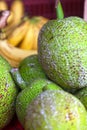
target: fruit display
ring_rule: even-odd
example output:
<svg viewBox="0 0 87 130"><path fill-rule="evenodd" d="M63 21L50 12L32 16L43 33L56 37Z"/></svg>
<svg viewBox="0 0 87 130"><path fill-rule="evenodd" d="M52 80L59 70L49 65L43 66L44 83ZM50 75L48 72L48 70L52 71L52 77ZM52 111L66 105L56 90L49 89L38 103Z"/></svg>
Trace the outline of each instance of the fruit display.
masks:
<svg viewBox="0 0 87 130"><path fill-rule="evenodd" d="M12 1L10 10L8 10L8 6L4 5L6 4L5 0L1 0L0 2L5 4L0 4L0 57L0 130L11 130L8 126L14 126L13 130L14 129L27 130L87 130L87 68L87 50L86 52L87 44L87 22L82 18L76 16L72 16L65 18L61 2L58 0L56 0L56 5L55 5L57 17L58 18L49 20L41 16L39 17L36 16L32 18L30 18L24 14L24 8L23 1L17 0ZM12 123L14 120L20 124L21 128L17 128L15 123ZM20 10L18 14L17 12L18 8Z"/></svg>

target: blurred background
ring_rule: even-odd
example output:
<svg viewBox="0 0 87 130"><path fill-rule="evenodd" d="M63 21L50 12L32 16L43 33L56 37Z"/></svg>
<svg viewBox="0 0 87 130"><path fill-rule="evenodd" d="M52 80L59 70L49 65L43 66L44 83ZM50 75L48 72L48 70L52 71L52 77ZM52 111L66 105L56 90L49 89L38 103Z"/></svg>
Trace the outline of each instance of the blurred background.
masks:
<svg viewBox="0 0 87 130"><path fill-rule="evenodd" d="M30 16L38 15L42 15L43 16L51 19L56 18L55 9L55 0L23 0L26 12L29 13ZM84 0L61 0L62 5L64 10L65 16L66 17L73 15L71 16L76 16L83 17L83 10L84 4ZM9 8L11 3L12 1L12 0L5 0L8 2Z"/></svg>

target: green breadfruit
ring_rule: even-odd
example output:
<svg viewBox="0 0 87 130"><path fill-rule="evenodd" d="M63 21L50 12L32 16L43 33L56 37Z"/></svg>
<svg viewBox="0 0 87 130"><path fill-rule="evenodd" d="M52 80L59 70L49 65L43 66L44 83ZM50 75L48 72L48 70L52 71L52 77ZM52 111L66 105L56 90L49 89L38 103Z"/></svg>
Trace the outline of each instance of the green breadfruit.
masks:
<svg viewBox="0 0 87 130"><path fill-rule="evenodd" d="M16 104L16 110L17 116L22 125L23 127L25 123L25 121L26 109L29 104L30 104L32 100L36 98L38 95L44 91L48 90L52 90L61 89L60 87L51 81L47 79L37 79L32 82L34 83L30 83L32 84L26 88L19 93L17 97Z"/></svg>
<svg viewBox="0 0 87 130"><path fill-rule="evenodd" d="M2 57L0 55L0 129L1 129L7 125L11 120L12 119L15 112L15 104L18 91L16 87L14 82L13 81L12 76L11 78L10 71L11 67L7 61Z"/></svg>
<svg viewBox="0 0 87 130"><path fill-rule="evenodd" d="M51 20L44 25L41 30L39 34L38 43L38 50L39 60L42 66L42 67L49 78L62 87L66 90L73 92L79 89L87 86L87 22L82 19L83 18L75 17L74 16L72 17L65 18L61 20Z"/></svg>
<svg viewBox="0 0 87 130"><path fill-rule="evenodd" d="M42 68L42 67L39 62L38 59L38 55L37 54L35 55L28 56L21 61L18 68L12 68L11 73L14 80L17 85L22 89L24 89L29 85L36 79L41 78L47 78L46 74L45 73Z"/></svg>
<svg viewBox="0 0 87 130"><path fill-rule="evenodd" d="M71 94L62 90L48 90L44 92L43 92L32 101L27 108L26 112L25 121L25 130L86 130L87 128L87 112L85 108L81 102L75 97Z"/></svg>

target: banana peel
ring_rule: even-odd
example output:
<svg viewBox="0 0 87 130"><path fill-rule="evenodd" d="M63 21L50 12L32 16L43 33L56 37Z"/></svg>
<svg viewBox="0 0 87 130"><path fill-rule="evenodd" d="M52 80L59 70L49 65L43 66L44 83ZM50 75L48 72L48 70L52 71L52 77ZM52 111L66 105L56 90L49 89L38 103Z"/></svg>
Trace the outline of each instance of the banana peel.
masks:
<svg viewBox="0 0 87 130"><path fill-rule="evenodd" d="M14 47L8 43L7 44L7 40L0 40L0 55L4 57L11 65L13 67L18 67L19 64L21 60L22 60L26 57L30 55L37 54L37 50L31 50L27 51L29 50L24 50Z"/></svg>
<svg viewBox="0 0 87 130"><path fill-rule="evenodd" d="M10 36L8 32L8 38L7 38L9 43L13 45L14 46L16 46L22 41L26 34L28 27L29 24L28 20L23 21L22 23L15 27L15 29L14 29L10 32Z"/></svg>

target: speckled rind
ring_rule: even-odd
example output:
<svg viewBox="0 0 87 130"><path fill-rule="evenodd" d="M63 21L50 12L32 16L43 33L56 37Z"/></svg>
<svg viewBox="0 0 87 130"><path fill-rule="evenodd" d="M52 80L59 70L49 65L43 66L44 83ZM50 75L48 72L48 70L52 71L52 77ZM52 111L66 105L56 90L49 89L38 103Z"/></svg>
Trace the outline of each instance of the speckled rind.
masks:
<svg viewBox="0 0 87 130"><path fill-rule="evenodd" d="M25 121L25 130L86 130L87 128L87 112L84 106L83 105L77 98L70 94L61 90L48 90L42 93L34 100L32 102L27 108L27 111Z"/></svg>
<svg viewBox="0 0 87 130"><path fill-rule="evenodd" d="M47 79L37 79L32 82L34 83L30 83L32 84L26 88L19 93L17 97L16 104L16 111L18 119L21 123L24 128L25 120L26 110L27 106L31 103L31 101L37 97L40 93L47 90L50 90L63 89L61 88L57 85L51 81Z"/></svg>
<svg viewBox="0 0 87 130"><path fill-rule="evenodd" d="M38 50L39 60L48 77L52 80L58 84L66 90L70 91L74 91L80 88L87 86L87 22L82 19L83 18L75 17L70 17L60 20L51 20L43 26L39 34L38 43Z"/></svg>
<svg viewBox="0 0 87 130"><path fill-rule="evenodd" d="M24 89L25 88L32 83L35 79L40 78L46 78L46 75L42 68L42 67L39 62L38 59L38 55L36 54L37 55L32 55L27 57L21 61L19 67L18 66L18 70L20 74L20 75L26 84L26 87L24 87L20 86L21 89Z"/></svg>
<svg viewBox="0 0 87 130"><path fill-rule="evenodd" d="M0 55L0 129L1 129L7 125L12 119L15 112L15 103L16 97L18 92L14 82L13 81L12 76L11 78L10 71L11 67L7 61L2 57Z"/></svg>

